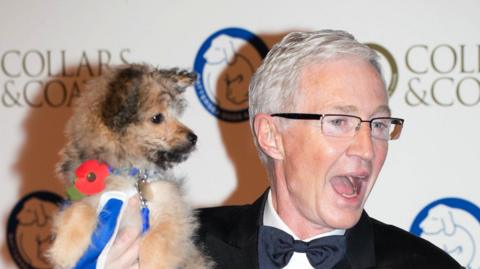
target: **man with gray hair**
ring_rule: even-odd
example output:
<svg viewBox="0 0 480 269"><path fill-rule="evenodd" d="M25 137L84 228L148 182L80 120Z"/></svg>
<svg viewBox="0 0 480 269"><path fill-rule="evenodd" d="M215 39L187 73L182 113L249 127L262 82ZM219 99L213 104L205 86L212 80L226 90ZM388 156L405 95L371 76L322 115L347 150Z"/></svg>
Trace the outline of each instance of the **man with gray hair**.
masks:
<svg viewBox="0 0 480 269"><path fill-rule="evenodd" d="M200 227L196 239L220 269L293 269L316 268L356 269L377 268L402 269L413 268L424 269L429 268L440 269L461 268L457 262L436 246L407 232L369 217L363 208L386 158L389 140L399 139L404 119L391 117L387 94L376 53L367 46L357 42L348 32L325 30L315 32L295 32L288 35L270 51L251 81L249 92L250 121L255 143L267 173L270 187L253 205L215 207L199 210ZM107 268L138 268L138 231L125 231L116 241L109 256Z"/></svg>
<svg viewBox="0 0 480 269"><path fill-rule="evenodd" d="M253 205L219 207L200 210L199 214L201 225L198 236L199 243L204 245L206 253L211 256L219 268L258 268L263 269L288 268L462 268L452 258L435 246L396 227L384 224L368 216L363 207L385 161L389 141L399 138L404 120L391 117L386 89L376 53L367 46L358 42L348 33L341 31L324 30L315 32L295 32L288 35L270 51L252 79L249 90L249 105L250 121L256 147L267 172L270 187Z"/></svg>

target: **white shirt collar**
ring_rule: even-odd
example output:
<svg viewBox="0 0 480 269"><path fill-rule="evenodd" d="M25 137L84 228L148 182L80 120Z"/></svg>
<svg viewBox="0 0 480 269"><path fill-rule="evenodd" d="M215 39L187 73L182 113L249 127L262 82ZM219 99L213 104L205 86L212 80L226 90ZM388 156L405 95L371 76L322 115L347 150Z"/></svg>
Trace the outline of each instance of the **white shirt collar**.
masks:
<svg viewBox="0 0 480 269"><path fill-rule="evenodd" d="M297 235L294 234L291 230L280 217L277 213L273 207L272 199L271 190L269 190L268 197L265 206L263 216L263 225L274 227L283 231L291 235L295 240L299 239ZM345 235L345 229L338 229L328 232L324 233L308 238L303 241L311 241L311 240L327 236L336 235Z"/></svg>

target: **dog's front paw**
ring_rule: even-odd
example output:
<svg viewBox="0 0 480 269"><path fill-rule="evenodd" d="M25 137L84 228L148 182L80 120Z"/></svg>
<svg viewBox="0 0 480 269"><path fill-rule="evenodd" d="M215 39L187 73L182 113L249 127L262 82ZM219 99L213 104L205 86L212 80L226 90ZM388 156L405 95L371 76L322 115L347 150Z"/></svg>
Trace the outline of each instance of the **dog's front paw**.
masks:
<svg viewBox="0 0 480 269"><path fill-rule="evenodd" d="M47 252L47 256L52 263L57 268L71 268L76 264L87 248L90 242L91 235L95 227L97 218L96 214L96 210L89 205L84 203L78 202L67 208L55 217L54 228L55 239L51 247Z"/></svg>
<svg viewBox="0 0 480 269"><path fill-rule="evenodd" d="M152 227L144 236L141 243L139 251L139 256L140 268L145 269L173 269L178 268L185 255L185 250L178 237L178 230L174 223L170 222L171 223L164 223L161 225L156 227Z"/></svg>

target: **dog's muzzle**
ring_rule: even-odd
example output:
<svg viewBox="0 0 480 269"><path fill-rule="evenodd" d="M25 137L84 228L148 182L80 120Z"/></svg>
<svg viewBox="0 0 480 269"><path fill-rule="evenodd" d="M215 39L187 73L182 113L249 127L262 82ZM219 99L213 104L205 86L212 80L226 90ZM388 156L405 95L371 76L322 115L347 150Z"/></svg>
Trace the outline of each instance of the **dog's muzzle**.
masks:
<svg viewBox="0 0 480 269"><path fill-rule="evenodd" d="M187 142L184 144L171 149L167 151L158 151L156 154L156 158L155 163L163 169L171 168L174 164L182 162L186 160L191 152L194 150L198 137L194 133L190 132L187 135Z"/></svg>

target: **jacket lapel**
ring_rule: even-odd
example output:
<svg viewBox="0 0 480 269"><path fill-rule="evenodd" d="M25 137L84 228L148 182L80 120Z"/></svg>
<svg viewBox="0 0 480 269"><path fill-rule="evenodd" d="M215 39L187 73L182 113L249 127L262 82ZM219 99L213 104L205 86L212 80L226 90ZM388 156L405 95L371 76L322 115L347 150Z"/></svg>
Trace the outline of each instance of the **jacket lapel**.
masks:
<svg viewBox="0 0 480 269"><path fill-rule="evenodd" d="M358 223L353 227L346 232L347 247L347 251L346 258L337 265L334 269L360 269L373 268L375 265L374 237L372 225L369 217L364 210Z"/></svg>
<svg viewBox="0 0 480 269"><path fill-rule="evenodd" d="M241 238L237 242L239 243L238 246L240 250L243 254L245 258L244 260L250 262L247 266L242 268L248 268L257 269L259 268L258 255L258 234L259 228L263 223L263 214L264 208L268 195L268 188L252 205L251 209L248 214L240 224L239 222L238 228L234 232L239 234L233 235L233 238Z"/></svg>
<svg viewBox="0 0 480 269"><path fill-rule="evenodd" d="M243 215L237 219L241 220L230 227L229 231L224 235L225 242L231 250L231 261L228 268L235 269L243 269L247 268L255 269L259 269L258 256L258 234L259 226L262 225L263 219L263 210L267 198L268 190L241 214Z"/></svg>

